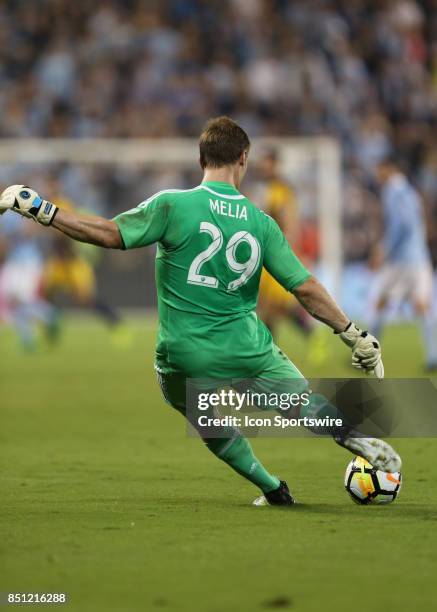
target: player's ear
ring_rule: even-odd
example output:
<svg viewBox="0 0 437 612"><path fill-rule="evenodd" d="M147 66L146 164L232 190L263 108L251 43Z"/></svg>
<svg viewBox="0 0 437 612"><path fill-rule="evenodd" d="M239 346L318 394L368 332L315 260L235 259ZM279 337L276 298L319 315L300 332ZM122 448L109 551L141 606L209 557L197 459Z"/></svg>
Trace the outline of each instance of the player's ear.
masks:
<svg viewBox="0 0 437 612"><path fill-rule="evenodd" d="M248 155L248 150L244 150L241 154L239 160L239 165L241 166L245 166L247 165Z"/></svg>

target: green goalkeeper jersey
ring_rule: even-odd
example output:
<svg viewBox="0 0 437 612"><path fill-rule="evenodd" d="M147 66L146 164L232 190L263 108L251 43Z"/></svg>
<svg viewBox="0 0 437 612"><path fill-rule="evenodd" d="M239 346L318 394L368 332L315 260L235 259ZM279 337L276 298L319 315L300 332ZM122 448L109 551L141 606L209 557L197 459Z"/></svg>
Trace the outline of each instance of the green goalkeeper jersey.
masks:
<svg viewBox="0 0 437 612"><path fill-rule="evenodd" d="M193 189L183 190L170 189L158 193L132 209L115 217L125 248L130 249L158 243L156 259L156 280L158 300L159 326L156 355L156 367L164 373L179 372L189 377L205 378L256 377L267 367L275 349L270 332L255 314L261 272L263 265L285 289L291 291L309 278L310 274L294 254L276 222L260 210L234 187L227 183L205 182Z"/></svg>

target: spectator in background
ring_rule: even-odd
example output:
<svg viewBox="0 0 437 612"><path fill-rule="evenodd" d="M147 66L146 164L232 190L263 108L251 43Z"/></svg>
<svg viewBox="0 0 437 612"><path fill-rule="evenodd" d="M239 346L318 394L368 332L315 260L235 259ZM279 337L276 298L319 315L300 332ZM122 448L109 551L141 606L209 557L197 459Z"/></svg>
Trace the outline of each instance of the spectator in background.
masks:
<svg viewBox="0 0 437 612"><path fill-rule="evenodd" d="M210 0L164 0L146 5L142 0L109 0L99 5L80 1L73 4L55 0L37 2L5 2L0 10L1 107L0 134L7 135L17 130L18 136L151 135L194 135L205 116L227 112L247 114L263 133L269 132L271 122L286 126L287 133L332 132L347 142L359 128L390 139L392 129L395 143L405 121L428 122L435 116L436 98L433 77L435 73L432 2L408 0L311 0L287 2L280 0ZM305 115L310 101L312 121L301 120L297 108ZM158 134L153 120L163 114L174 121L158 121ZM131 130L130 121L122 120L126 115L135 121ZM353 120L345 126L344 113ZM360 153L359 139L354 148Z"/></svg>

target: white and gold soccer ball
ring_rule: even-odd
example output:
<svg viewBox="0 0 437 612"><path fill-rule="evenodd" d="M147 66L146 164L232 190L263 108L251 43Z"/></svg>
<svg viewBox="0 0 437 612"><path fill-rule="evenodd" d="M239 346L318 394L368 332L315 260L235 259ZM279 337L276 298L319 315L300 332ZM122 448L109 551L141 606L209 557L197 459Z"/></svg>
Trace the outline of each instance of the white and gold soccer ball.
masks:
<svg viewBox="0 0 437 612"><path fill-rule="evenodd" d="M344 483L346 490L349 494L354 502L361 505L374 504L384 504L393 502L399 494L402 482L402 476L400 472L388 473L378 470L362 457L357 456L351 461L347 467L345 475Z"/></svg>

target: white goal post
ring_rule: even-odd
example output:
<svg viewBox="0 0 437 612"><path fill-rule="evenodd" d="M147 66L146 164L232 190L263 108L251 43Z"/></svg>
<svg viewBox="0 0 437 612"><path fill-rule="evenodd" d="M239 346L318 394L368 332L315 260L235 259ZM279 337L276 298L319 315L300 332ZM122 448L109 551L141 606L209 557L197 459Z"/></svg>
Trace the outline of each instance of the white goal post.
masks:
<svg viewBox="0 0 437 612"><path fill-rule="evenodd" d="M280 138L254 138L250 159L256 160L265 148L273 148L277 151L283 175L296 187L298 201L310 183L313 192L312 203L318 222L320 242L320 264L323 278L336 298L340 298L340 287L342 263L341 225L342 221L342 185L341 150L336 140L328 137ZM88 164L141 165L148 169L176 166L182 169L194 167L198 156L197 141L193 139L177 138L157 139L0 139L0 166L10 166L26 164L38 165L66 163L73 164Z"/></svg>

